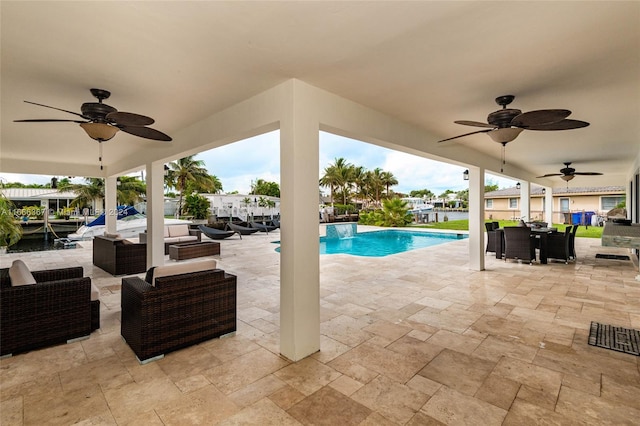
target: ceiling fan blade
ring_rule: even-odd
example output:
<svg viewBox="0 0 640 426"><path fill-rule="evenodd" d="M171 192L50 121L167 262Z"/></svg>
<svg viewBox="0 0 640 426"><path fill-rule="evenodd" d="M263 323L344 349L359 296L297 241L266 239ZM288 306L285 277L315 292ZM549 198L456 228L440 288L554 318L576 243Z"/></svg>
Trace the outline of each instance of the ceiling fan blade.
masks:
<svg viewBox="0 0 640 426"><path fill-rule="evenodd" d="M603 173L595 172L575 172L572 174L577 175L594 176L599 175L603 175Z"/></svg>
<svg viewBox="0 0 640 426"><path fill-rule="evenodd" d="M458 121L454 121L454 123L463 125L479 127L491 128L495 128L496 126L486 123L464 120L456 120Z"/></svg>
<svg viewBox="0 0 640 426"><path fill-rule="evenodd" d="M155 140L168 142L173 140L171 137L157 130L148 127L132 126L128 126L118 125L117 127L124 132L140 137Z"/></svg>
<svg viewBox="0 0 640 426"><path fill-rule="evenodd" d="M59 119L25 119L23 120L12 120L15 122L67 122L82 123L86 123L86 121L75 120Z"/></svg>
<svg viewBox="0 0 640 426"><path fill-rule="evenodd" d="M480 133L486 133L491 131L494 130L492 125L492 128L490 129L484 130L480 130L464 134L453 137L438 141L438 143L444 142L459 138L470 135Z"/></svg>
<svg viewBox="0 0 640 426"><path fill-rule="evenodd" d="M558 130L567 130L580 128L589 126L590 123L578 120L569 119L565 119L554 123L547 124L537 125L526 127L527 130L549 131Z"/></svg>
<svg viewBox="0 0 640 426"><path fill-rule="evenodd" d="M87 120L90 120L90 118L83 115L82 114L67 110L42 104L37 103L25 100L24 102L27 103L52 109L61 111L75 115L76 115L83 118Z"/></svg>
<svg viewBox="0 0 640 426"><path fill-rule="evenodd" d="M553 173L551 174L547 174L542 176L538 176L535 178L543 178L555 176L563 176L563 174L559 173Z"/></svg>
<svg viewBox="0 0 640 426"><path fill-rule="evenodd" d="M532 126L545 125L558 122L564 119L570 115L571 111L563 109L548 109L546 110L538 110L526 112L518 115L512 119L511 124L513 126L527 129Z"/></svg>
<svg viewBox="0 0 640 426"><path fill-rule="evenodd" d="M155 120L149 117L133 113L123 112L117 111L106 114L106 118L114 122L118 125L129 126L145 126L153 124Z"/></svg>

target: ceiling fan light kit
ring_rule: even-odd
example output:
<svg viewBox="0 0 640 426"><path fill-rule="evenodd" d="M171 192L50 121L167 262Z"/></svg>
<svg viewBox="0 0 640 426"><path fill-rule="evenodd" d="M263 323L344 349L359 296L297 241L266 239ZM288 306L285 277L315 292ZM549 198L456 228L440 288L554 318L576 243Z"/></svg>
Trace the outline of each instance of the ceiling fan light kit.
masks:
<svg viewBox="0 0 640 426"><path fill-rule="evenodd" d="M113 126L103 123L98 123L91 122L87 123L81 123L80 125L91 138L97 141L102 142L107 141L111 139L115 136L119 129L117 127Z"/></svg>
<svg viewBox="0 0 640 426"><path fill-rule="evenodd" d="M487 133L493 141L500 143L507 143L512 141L525 129L521 128L498 128Z"/></svg>

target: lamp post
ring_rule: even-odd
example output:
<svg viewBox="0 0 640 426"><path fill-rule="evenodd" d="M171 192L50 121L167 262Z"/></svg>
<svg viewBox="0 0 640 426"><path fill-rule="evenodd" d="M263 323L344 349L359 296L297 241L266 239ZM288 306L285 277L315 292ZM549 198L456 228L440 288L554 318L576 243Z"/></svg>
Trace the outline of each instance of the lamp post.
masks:
<svg viewBox="0 0 640 426"><path fill-rule="evenodd" d="M517 188L518 190L522 187L521 186L520 182L517 182L516 186L516 190Z"/></svg>

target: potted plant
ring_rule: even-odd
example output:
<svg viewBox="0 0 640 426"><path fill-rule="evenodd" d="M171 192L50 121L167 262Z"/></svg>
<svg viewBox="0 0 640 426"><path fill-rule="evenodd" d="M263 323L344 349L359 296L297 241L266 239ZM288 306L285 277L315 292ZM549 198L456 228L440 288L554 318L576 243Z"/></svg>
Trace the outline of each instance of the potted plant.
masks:
<svg viewBox="0 0 640 426"><path fill-rule="evenodd" d="M22 237L22 226L15 220L13 212L13 203L0 192L0 252L6 252L6 248L18 242Z"/></svg>

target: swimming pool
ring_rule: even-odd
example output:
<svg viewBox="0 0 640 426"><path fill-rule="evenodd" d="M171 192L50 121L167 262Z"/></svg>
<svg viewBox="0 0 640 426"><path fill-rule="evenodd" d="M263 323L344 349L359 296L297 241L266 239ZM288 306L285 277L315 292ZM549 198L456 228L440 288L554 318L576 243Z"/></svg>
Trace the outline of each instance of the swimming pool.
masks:
<svg viewBox="0 0 640 426"><path fill-rule="evenodd" d="M428 247L469 237L465 234L443 233L424 232L403 230L381 230L354 234L353 236L337 238L333 237L320 237L320 254L348 254L357 256L376 257L380 257L416 249Z"/></svg>

